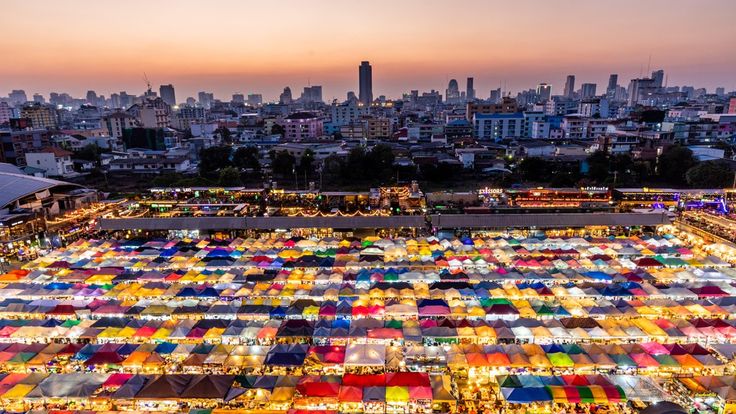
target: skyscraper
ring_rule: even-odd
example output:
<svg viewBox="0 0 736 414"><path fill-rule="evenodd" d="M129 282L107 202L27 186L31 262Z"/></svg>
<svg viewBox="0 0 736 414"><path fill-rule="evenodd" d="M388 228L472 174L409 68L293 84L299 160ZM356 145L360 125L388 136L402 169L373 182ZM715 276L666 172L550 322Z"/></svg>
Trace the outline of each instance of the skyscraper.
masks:
<svg viewBox="0 0 736 414"><path fill-rule="evenodd" d="M539 100L540 102L544 102L550 99L551 95L551 85L550 85L546 83L540 83L537 87L537 95L539 96Z"/></svg>
<svg viewBox="0 0 736 414"><path fill-rule="evenodd" d="M594 97L596 94L596 89L597 85L594 83L583 83L581 86L581 99L584 99Z"/></svg>
<svg viewBox="0 0 736 414"><path fill-rule="evenodd" d="M93 90L89 90L86 94L86 102L91 105L96 105L97 103L97 96L95 91Z"/></svg>
<svg viewBox="0 0 736 414"><path fill-rule="evenodd" d="M459 86L457 80L451 79L448 84L448 87L446 91L446 103L457 103L460 98Z"/></svg>
<svg viewBox="0 0 736 414"><path fill-rule="evenodd" d="M607 87L607 91L615 90L618 85L618 75L616 74L611 74L609 77L608 85Z"/></svg>
<svg viewBox="0 0 736 414"><path fill-rule="evenodd" d="M467 101L471 101L475 100L474 79L473 77L468 77L466 83L466 99Z"/></svg>
<svg viewBox="0 0 736 414"><path fill-rule="evenodd" d="M166 85L160 85L159 92L160 97L164 100L164 102L171 106L175 106L176 104L175 92L174 88L172 84Z"/></svg>
<svg viewBox="0 0 736 414"><path fill-rule="evenodd" d="M369 106L373 100L372 85L372 68L369 61L362 61L359 67L359 99L362 104L366 106Z"/></svg>
<svg viewBox="0 0 736 414"><path fill-rule="evenodd" d="M566 81L564 91L564 96L568 98L572 98L574 94L575 82L575 76L573 75L568 75Z"/></svg>
<svg viewBox="0 0 736 414"><path fill-rule="evenodd" d="M659 88L663 87L664 83L664 71L660 69L651 73L651 78L653 81L653 85L655 88Z"/></svg>
<svg viewBox="0 0 736 414"><path fill-rule="evenodd" d="M280 95L279 98L279 103L284 105L288 105L292 104L292 93L290 87L286 86Z"/></svg>

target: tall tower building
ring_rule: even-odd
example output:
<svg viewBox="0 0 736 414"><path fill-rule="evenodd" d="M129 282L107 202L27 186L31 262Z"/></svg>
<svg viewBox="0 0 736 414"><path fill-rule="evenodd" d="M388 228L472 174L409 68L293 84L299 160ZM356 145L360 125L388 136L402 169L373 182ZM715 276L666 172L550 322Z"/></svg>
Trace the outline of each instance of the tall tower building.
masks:
<svg viewBox="0 0 736 414"><path fill-rule="evenodd" d="M581 99L584 99L594 97L596 94L596 86L598 86L594 83L583 83L581 86Z"/></svg>
<svg viewBox="0 0 736 414"><path fill-rule="evenodd" d="M664 83L664 71L660 69L651 73L651 78L653 81L653 85L655 88L659 88L663 87Z"/></svg>
<svg viewBox="0 0 736 414"><path fill-rule="evenodd" d="M618 75L616 74L610 74L609 79L607 87L607 91L615 90L618 85Z"/></svg>
<svg viewBox="0 0 736 414"><path fill-rule="evenodd" d="M473 77L468 77L466 83L466 99L467 101L471 101L475 100L474 79Z"/></svg>
<svg viewBox="0 0 736 414"><path fill-rule="evenodd" d="M551 95L551 85L550 85L546 83L540 83L537 87L537 95L539 96L539 100L540 102L544 102L550 99Z"/></svg>
<svg viewBox="0 0 736 414"><path fill-rule="evenodd" d="M359 67L359 101L364 105L369 107L373 100L372 85L372 68L369 61L362 61Z"/></svg>
<svg viewBox="0 0 736 414"><path fill-rule="evenodd" d="M292 93L290 87L286 86L283 90L279 97L279 103L284 105L288 105L292 104L293 99L292 97Z"/></svg>
<svg viewBox="0 0 736 414"><path fill-rule="evenodd" d="M460 98L459 86L457 80L451 79L448 84L448 88L446 90L446 103L457 103Z"/></svg>
<svg viewBox="0 0 736 414"><path fill-rule="evenodd" d="M166 85L160 85L159 92L160 97L164 100L164 102L171 106L175 106L176 104L175 92L174 88L172 84Z"/></svg>
<svg viewBox="0 0 736 414"><path fill-rule="evenodd" d="M97 105L97 95L95 91L93 90L88 90L86 94L86 102L91 105Z"/></svg>
<svg viewBox="0 0 736 414"><path fill-rule="evenodd" d="M573 75L568 75L566 79L566 81L564 91L564 96L568 98L572 98L574 94L575 86L575 76Z"/></svg>

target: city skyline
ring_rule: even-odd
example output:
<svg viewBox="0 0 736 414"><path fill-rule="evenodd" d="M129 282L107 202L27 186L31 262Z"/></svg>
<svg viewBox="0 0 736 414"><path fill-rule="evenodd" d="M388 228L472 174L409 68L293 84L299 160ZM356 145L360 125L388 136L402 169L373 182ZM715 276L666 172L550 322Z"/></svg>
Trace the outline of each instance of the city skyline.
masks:
<svg viewBox="0 0 736 414"><path fill-rule="evenodd" d="M405 2L390 6L317 2L309 9L226 2L201 11L189 3L159 2L141 7L135 2L111 15L100 5L76 2L28 4L16 1L5 2L0 24L9 35L0 39L0 53L12 57L0 69L0 95L19 88L32 93L66 92L82 97L90 89L105 95L123 90L136 94L145 90L144 72L155 85L174 84L179 102L204 90L224 100L234 93L259 93L272 102L286 85L297 91L307 84L324 86L324 100L343 100L347 91L359 92L356 65L367 59L373 67L373 96L398 97L412 89L444 91L450 79L474 78L477 97L486 99L490 91L504 85L507 91L530 89L543 82L552 85L552 94L562 94L566 75L575 74L577 84L596 83L602 90L610 73L619 73L619 84L626 86L630 79L663 68L671 85L736 88L731 72L736 56L725 52L736 30L728 22L736 3L714 0L703 2L697 15L682 1L623 2L614 14L603 4L572 0L554 4L531 2L514 5L498 2L464 2L456 6L438 2ZM131 22L144 16L156 16L156 21L143 29ZM673 23L686 21L686 27L709 27L708 32L674 29ZM355 24L357 15L367 22L383 22L378 26ZM209 22L217 22L218 31L211 31ZM83 36L85 47L74 47ZM636 34L625 28L636 27Z"/></svg>

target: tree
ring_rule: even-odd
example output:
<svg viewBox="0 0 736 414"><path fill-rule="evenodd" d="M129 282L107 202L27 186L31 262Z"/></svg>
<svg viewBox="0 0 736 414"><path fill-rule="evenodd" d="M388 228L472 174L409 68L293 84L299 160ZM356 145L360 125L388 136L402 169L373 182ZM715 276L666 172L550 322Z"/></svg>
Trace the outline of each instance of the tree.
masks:
<svg viewBox="0 0 736 414"><path fill-rule="evenodd" d="M607 154L603 151L596 151L587 158L588 168L588 172L587 174L594 182L599 183L604 182L609 173L610 165L610 160Z"/></svg>
<svg viewBox="0 0 736 414"><path fill-rule="evenodd" d="M306 149L300 158L299 163L299 167L298 169L300 174L304 175L305 174L309 175L313 173L314 167L313 165L314 161L314 152L310 149Z"/></svg>
<svg viewBox="0 0 736 414"><path fill-rule="evenodd" d="M393 175L393 165L395 158L392 150L390 146L382 144L377 144L366 155L365 162L363 166L365 169L364 173L368 173L371 178L383 181L389 180Z"/></svg>
<svg viewBox="0 0 736 414"><path fill-rule="evenodd" d="M517 166L517 171L525 181L546 181L549 177L549 165L544 159L537 157L524 158Z"/></svg>
<svg viewBox="0 0 736 414"><path fill-rule="evenodd" d="M274 174L284 177L288 176L293 174L296 161L294 156L293 156L286 151L270 151L271 164L271 168Z"/></svg>
<svg viewBox="0 0 736 414"><path fill-rule="evenodd" d="M696 165L697 161L694 157L692 151L686 147L678 146L671 146L659 156L657 169L659 178L664 181L670 184L677 185L685 184L685 173L692 167Z"/></svg>
<svg viewBox="0 0 736 414"><path fill-rule="evenodd" d="M76 158L84 160L93 161L98 164L100 163L101 155L102 151L98 145L93 143L85 146L76 152L75 153Z"/></svg>
<svg viewBox="0 0 736 414"><path fill-rule="evenodd" d="M253 146L247 147L241 147L237 149L233 155L233 163L236 167L244 169L252 169L255 171L260 171L261 167L259 159L259 152L258 148Z"/></svg>
<svg viewBox="0 0 736 414"><path fill-rule="evenodd" d="M199 166L200 174L207 175L225 167L232 166L232 163L230 159L231 147L227 146L212 146L214 147L204 148L200 151L200 159Z"/></svg>
<svg viewBox="0 0 736 414"><path fill-rule="evenodd" d="M685 175L688 185L698 188L723 188L728 187L732 184L734 173L727 162L723 161L709 161L702 162L687 170Z"/></svg>
<svg viewBox="0 0 736 414"><path fill-rule="evenodd" d="M279 124L273 124L271 128L271 134L279 135L284 136L285 132L285 130L283 126Z"/></svg>
<svg viewBox="0 0 736 414"><path fill-rule="evenodd" d="M225 187L230 187L239 186L242 184L239 170L234 167L225 167L220 170L218 182L219 185Z"/></svg>
<svg viewBox="0 0 736 414"><path fill-rule="evenodd" d="M225 143L230 144L232 144L232 134L230 130L228 128L224 127L220 127L214 131L214 133L219 135Z"/></svg>

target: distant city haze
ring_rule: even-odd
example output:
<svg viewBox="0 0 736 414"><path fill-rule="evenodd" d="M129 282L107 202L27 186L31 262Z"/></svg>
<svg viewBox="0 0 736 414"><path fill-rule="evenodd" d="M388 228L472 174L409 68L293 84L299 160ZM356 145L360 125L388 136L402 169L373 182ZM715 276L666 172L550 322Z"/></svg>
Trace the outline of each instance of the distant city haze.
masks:
<svg viewBox="0 0 736 414"><path fill-rule="evenodd" d="M618 73L621 86L652 69L666 69L668 85L736 88L734 41L736 37L736 1L731 0L507 1L374 0L368 1L158 1L52 1L4 0L0 5L0 96L14 89L24 89L29 93L65 92L82 97L90 89L107 96L114 92L141 93L145 88L144 71L154 86L173 83L179 103L201 91L214 92L216 98L229 100L233 93L262 93L265 100L274 101L286 85L297 93L307 84L322 85L324 100L344 100L348 90L358 93L358 67L361 61L371 61L373 77L373 96L399 97L410 89L444 91L450 78L474 77L477 97L487 99L490 90L502 86L507 92L533 88L542 81L552 85L552 94L562 94L567 74L575 74L577 83L597 83L604 90L610 73Z"/></svg>

